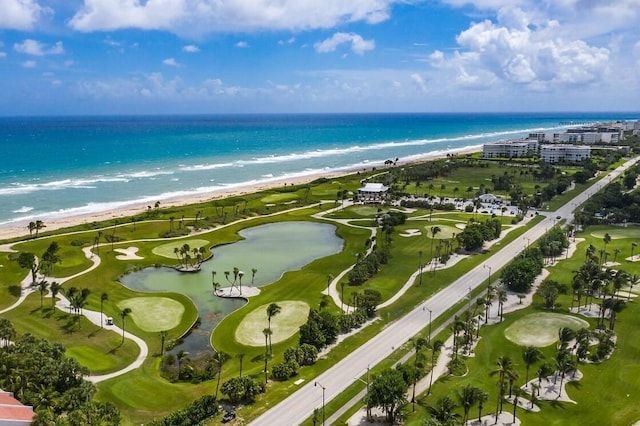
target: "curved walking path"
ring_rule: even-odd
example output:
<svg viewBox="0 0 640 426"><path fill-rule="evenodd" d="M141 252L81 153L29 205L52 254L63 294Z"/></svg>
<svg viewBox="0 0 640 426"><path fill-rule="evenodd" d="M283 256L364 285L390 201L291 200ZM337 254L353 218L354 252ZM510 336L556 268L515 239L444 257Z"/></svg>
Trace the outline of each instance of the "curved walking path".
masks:
<svg viewBox="0 0 640 426"><path fill-rule="evenodd" d="M148 346L144 340L130 333L125 331L124 336L138 345L139 349L139 355L133 363L117 371L102 375L91 375L85 378L95 384L127 373L140 367L148 356L149 351ZM82 249L87 259L92 260L92 265L83 271L67 277L58 278L38 276L37 280L55 281L61 284L92 271L99 267L101 263L101 259L99 255L92 252L93 245ZM21 282L21 295L15 303L4 309L0 310L0 314L13 310L22 304L30 294L37 291L32 280L30 271ZM122 335L124 330L114 324L109 326L103 324L104 316L99 312L83 309L82 315L94 324ZM171 238L156 238L125 241L114 244L131 244L137 242L165 241L175 239L182 239L210 232L214 229L203 229L189 234L189 235ZM59 293L57 297L56 308L66 312L70 307L70 303L66 297ZM307 208L314 207L313 206L302 206L261 216L259 217L267 217ZM0 245L0 252L17 252L11 247L20 242ZM215 230L255 218L248 217L216 227ZM56 236L85 233L89 231L75 231L67 233L43 237L48 238ZM101 247L112 245L112 243L105 242L97 245ZM129 223L123 223L116 226L125 226ZM111 229L114 227L106 227L102 229ZM316 205L322 205L322 201Z"/></svg>

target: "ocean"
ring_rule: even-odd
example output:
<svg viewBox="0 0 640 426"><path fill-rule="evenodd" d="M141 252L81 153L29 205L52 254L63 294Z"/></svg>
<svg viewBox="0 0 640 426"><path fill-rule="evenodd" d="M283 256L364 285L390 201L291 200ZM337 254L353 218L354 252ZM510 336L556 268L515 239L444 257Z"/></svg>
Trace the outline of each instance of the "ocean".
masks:
<svg viewBox="0 0 640 426"><path fill-rule="evenodd" d="M77 215L108 211L141 203L151 205L155 202L273 181L359 168L372 168L389 159L407 161L503 139L521 137L532 131L557 129L567 122L583 122L637 119L640 114L618 113L466 114L302 114L278 115L157 116L79 117L0 117L0 226L15 226L33 220L47 221Z"/></svg>

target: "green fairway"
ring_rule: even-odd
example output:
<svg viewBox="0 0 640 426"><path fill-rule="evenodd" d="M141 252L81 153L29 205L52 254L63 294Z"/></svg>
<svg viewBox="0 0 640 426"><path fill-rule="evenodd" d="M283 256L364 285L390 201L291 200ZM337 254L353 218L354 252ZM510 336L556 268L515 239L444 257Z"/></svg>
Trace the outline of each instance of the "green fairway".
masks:
<svg viewBox="0 0 640 426"><path fill-rule="evenodd" d="M259 201L266 203L280 203L293 200L296 200L300 197L295 193L277 193L275 194L271 194L264 197Z"/></svg>
<svg viewBox="0 0 640 426"><path fill-rule="evenodd" d="M308 314L310 309L307 303L300 301L278 301L277 303L281 308L281 312L271 318L271 326L272 334L271 339L272 343L277 343L285 340L294 335L302 324L306 322ZM268 320L266 312L268 305L266 304L257 308L244 317L244 318L237 328L235 334L236 340L241 344L252 346L260 346L264 345L264 337L263 330L268 327Z"/></svg>
<svg viewBox="0 0 640 426"><path fill-rule="evenodd" d="M168 258L177 259L174 250L176 248L180 248L187 244L189 245L191 249L206 246L211 243L207 240L201 239L189 239L185 240L181 240L160 245L152 249L152 251L154 254Z"/></svg>
<svg viewBox="0 0 640 426"><path fill-rule="evenodd" d="M551 313L536 313L525 316L515 322L505 330L505 336L511 341L517 344L524 346L532 345L538 347L545 347L555 342L558 338L558 330L562 327L568 327L575 330L589 326L588 322L579 318L567 315Z"/></svg>
<svg viewBox="0 0 640 426"><path fill-rule="evenodd" d="M618 227L615 228L609 227L602 230L593 231L590 235L597 238L603 238L608 233L611 238L614 239L636 238L640 238L640 227L624 227L626 228Z"/></svg>
<svg viewBox="0 0 640 426"><path fill-rule="evenodd" d="M132 298L121 301L117 306L121 309L130 308L132 312L130 316L139 328L149 332L157 332L174 328L180 323L185 307L180 303L172 299L164 297L151 297L142 297Z"/></svg>
<svg viewBox="0 0 640 426"><path fill-rule="evenodd" d="M434 225L429 224L429 225L423 227L425 236L431 237L431 226L438 226L441 230L433 237L436 239L448 239L452 238L454 234L460 234L463 230L452 226L444 225L440 224Z"/></svg>

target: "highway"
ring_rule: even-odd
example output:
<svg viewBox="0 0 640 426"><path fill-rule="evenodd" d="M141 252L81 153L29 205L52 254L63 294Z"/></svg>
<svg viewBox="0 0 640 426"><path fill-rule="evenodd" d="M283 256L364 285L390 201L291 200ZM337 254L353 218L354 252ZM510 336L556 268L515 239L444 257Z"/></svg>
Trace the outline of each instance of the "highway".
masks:
<svg viewBox="0 0 640 426"><path fill-rule="evenodd" d="M431 310L432 320L436 319L460 301L469 295L470 291L481 285L489 276L490 271L497 271L508 263L524 249L543 235L557 220L557 216L568 220L572 220L573 210L636 162L638 158L634 158L610 173L593 186L577 196L556 211L547 213L547 217L528 231L521 237L503 247L486 261L455 281L451 285L435 294L403 317L385 327L382 331L342 360L256 419L251 424L256 426L291 425L298 425L311 416L315 408L322 408L324 396L325 405L354 382L354 377L360 377L369 365L373 367L389 356L399 347L427 326L428 322L427 309ZM315 386L316 381L320 386Z"/></svg>

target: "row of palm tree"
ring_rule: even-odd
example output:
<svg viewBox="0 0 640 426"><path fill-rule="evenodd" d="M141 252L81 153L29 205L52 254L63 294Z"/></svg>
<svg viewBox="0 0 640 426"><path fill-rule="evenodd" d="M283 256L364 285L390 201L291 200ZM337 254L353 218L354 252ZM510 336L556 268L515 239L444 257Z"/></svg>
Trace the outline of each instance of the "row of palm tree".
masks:
<svg viewBox="0 0 640 426"><path fill-rule="evenodd" d="M188 243L184 243L181 247L174 247L174 253L178 260L181 267L190 268L198 268L204 260L204 255L206 252L205 246L197 248L191 248Z"/></svg>

